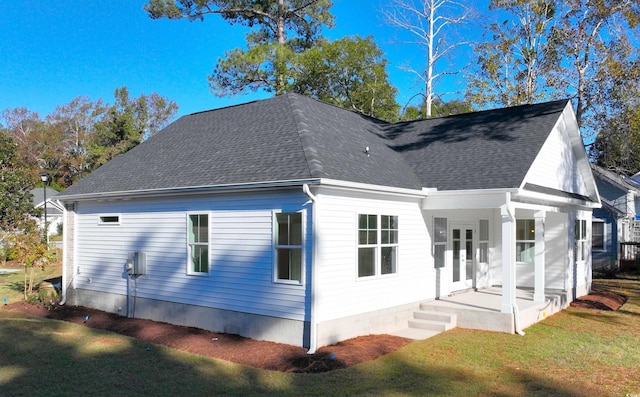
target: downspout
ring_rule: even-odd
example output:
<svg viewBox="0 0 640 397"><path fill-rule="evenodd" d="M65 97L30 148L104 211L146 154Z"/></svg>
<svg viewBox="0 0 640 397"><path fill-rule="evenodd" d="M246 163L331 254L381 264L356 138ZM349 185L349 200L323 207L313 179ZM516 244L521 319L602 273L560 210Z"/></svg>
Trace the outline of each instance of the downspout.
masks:
<svg viewBox="0 0 640 397"><path fill-rule="evenodd" d="M519 335L523 336L526 334L522 330L520 325L520 321L519 308L516 301L517 300L515 294L514 294L511 300L511 305L514 318L515 332ZM516 223L516 219L511 207L509 204L510 200L510 193L506 193L507 197L506 203L504 207L505 208L505 212L514 226ZM508 257L506 260L510 260ZM502 259L505 260L505 258Z"/></svg>
<svg viewBox="0 0 640 397"><path fill-rule="evenodd" d="M317 349L317 335L316 312L316 299L313 297L316 290L317 269L315 241L316 237L316 228L317 210L316 212L317 197L311 193L308 184L303 184L303 192L309 197L313 204L312 209L312 258L311 271L310 310L310 345L307 354L314 354Z"/></svg>
<svg viewBox="0 0 640 397"><path fill-rule="evenodd" d="M68 221L67 223L68 213L67 206L63 204L63 245L62 250L63 254L62 267L62 273L61 292L62 298L59 303L59 305L65 305L67 298L67 288L66 284L68 275L66 274L67 272L68 248L67 242L68 232Z"/></svg>

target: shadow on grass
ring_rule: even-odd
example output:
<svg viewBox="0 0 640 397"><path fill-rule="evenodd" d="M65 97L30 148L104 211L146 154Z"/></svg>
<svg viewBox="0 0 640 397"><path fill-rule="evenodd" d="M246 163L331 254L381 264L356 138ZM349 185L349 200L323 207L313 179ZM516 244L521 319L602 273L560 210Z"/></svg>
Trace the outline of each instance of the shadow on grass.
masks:
<svg viewBox="0 0 640 397"><path fill-rule="evenodd" d="M462 367L441 357L434 357L417 342L406 346L398 352L364 364L340 370L318 374L294 374L260 370L181 352L139 340L60 321L0 312L0 395L90 395L94 396L137 395L169 396L250 395L439 395L537 395L578 396L571 385L564 385L553 379L544 379L528 373L512 372L498 368L489 375L480 367Z"/></svg>

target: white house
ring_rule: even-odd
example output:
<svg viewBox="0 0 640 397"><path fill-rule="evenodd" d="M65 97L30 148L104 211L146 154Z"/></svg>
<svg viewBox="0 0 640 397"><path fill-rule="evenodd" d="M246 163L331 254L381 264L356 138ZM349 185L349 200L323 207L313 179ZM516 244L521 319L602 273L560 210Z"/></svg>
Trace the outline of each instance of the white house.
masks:
<svg viewBox="0 0 640 397"><path fill-rule="evenodd" d="M539 319L520 321L515 297L521 288L532 292L532 303L549 304L545 291L556 291L564 297L561 306L591 290L590 230L592 209L601 205L570 102L560 101L398 124L387 123L295 94L289 94L266 100L184 116L127 153L118 156L56 197L65 204L63 292L68 303L139 317L314 348L358 335L389 332L404 325L423 302L435 302L464 291L482 291L499 285L497 313L509 319L501 329L510 333Z"/></svg>
<svg viewBox="0 0 640 397"><path fill-rule="evenodd" d="M58 233L58 228L62 221L63 213L64 209L61 204L56 201L55 197L59 192L54 189L46 188L46 213L47 235L50 236ZM44 228L45 218L44 208L45 206L45 193L42 188L35 188L29 191L32 195L32 201L35 208L41 208L43 212L41 217L38 220L38 224L40 228Z"/></svg>

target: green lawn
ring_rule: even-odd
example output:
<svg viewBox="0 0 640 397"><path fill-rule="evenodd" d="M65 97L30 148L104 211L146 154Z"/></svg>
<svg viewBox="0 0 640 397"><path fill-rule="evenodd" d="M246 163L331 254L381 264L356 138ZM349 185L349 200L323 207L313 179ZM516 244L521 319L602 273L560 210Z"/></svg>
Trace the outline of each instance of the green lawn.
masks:
<svg viewBox="0 0 640 397"><path fill-rule="evenodd" d="M627 295L630 299L617 313L570 308L526 330L525 336L456 329L427 340L409 344L396 352L373 361L345 369L322 374L289 374L261 370L189 354L114 334L58 321L26 317L0 309L0 396L123 396L298 395L339 396L345 395L398 396L437 395L469 396L474 395L497 396L547 395L568 396L620 396L640 394L640 279L596 280L595 285Z"/></svg>

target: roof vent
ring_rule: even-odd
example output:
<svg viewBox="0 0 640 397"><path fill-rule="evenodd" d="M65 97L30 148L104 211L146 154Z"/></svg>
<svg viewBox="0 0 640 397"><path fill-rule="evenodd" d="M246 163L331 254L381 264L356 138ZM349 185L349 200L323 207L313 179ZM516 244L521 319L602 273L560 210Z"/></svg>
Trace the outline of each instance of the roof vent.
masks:
<svg viewBox="0 0 640 397"><path fill-rule="evenodd" d="M364 153L369 157L370 155L370 150L368 146L366 148L365 146Z"/></svg>

